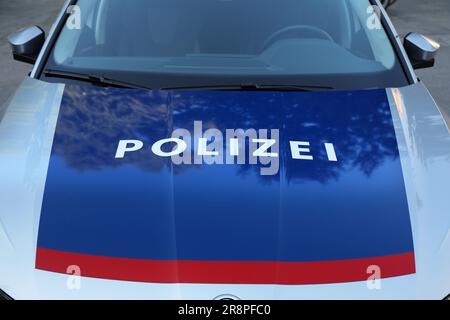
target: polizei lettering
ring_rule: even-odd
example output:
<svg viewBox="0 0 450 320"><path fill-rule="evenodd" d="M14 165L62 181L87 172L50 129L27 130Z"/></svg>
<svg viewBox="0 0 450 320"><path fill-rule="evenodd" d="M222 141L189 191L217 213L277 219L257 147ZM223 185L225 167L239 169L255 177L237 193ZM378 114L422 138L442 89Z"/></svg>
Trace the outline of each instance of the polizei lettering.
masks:
<svg viewBox="0 0 450 320"><path fill-rule="evenodd" d="M172 158L172 162L176 165L225 164L250 164L254 165L261 164L261 175L275 175L279 172L280 144L279 129L245 129L227 129L224 134L219 129L209 129L204 132L202 122L195 121L193 134L187 129L176 129L169 138L159 140L148 146L142 140L125 139L118 142L115 159L123 159L129 154L136 152L143 152L151 150L154 155L165 158ZM293 160L306 161L319 161L338 162L338 157L334 144L330 142L325 142L318 145L312 145L309 141L299 140L289 141L290 156ZM313 155L313 147L317 154L322 154L321 159L316 159Z"/></svg>

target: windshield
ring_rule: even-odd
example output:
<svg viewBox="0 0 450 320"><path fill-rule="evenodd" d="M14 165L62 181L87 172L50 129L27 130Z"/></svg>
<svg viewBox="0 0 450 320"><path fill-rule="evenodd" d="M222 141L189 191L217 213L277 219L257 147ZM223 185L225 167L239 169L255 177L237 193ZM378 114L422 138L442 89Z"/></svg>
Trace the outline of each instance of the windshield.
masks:
<svg viewBox="0 0 450 320"><path fill-rule="evenodd" d="M62 30L47 62L46 69L98 74L155 88L185 86L239 84L243 83L315 85L349 89L379 87L399 87L407 84L406 78L385 30L376 23L368 0L156 0L79 0L75 11Z"/></svg>

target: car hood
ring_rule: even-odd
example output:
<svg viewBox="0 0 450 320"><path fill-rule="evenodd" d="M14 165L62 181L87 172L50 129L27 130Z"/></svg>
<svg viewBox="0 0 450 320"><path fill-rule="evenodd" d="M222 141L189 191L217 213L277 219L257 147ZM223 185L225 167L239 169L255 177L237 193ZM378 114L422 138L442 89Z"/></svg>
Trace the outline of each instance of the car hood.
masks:
<svg viewBox="0 0 450 320"><path fill-rule="evenodd" d="M151 91L54 84L27 79L13 98L0 125L0 161L1 167L0 224L0 287L15 298L170 298L211 299L226 293L243 299L352 298L443 298L450 287L446 271L450 265L449 205L444 194L450 180L450 135L438 110L425 88L420 84L398 89L333 92ZM181 138L187 146L182 158L165 157L173 150L168 142L158 151L158 142L173 137ZM230 140L240 134L239 154L249 156L241 161L233 157ZM252 157L266 143L274 143L268 157ZM209 157L198 156L202 137L210 144L203 151L219 152Z"/></svg>

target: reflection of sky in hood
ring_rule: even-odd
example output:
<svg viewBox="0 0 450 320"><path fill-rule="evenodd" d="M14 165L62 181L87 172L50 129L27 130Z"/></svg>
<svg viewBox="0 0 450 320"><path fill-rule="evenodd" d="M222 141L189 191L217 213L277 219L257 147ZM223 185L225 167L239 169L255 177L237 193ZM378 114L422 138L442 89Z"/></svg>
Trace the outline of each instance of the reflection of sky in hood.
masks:
<svg viewBox="0 0 450 320"><path fill-rule="evenodd" d="M65 160L69 166L80 170L96 170L108 167L114 167L122 165L113 157L120 139L140 139L146 141L152 140L155 136L166 136L168 132L167 111L168 94L154 91L122 90L92 88L86 87L70 86L66 89L62 104L54 146L54 152ZM151 158L149 154L135 153L127 156L128 162L144 170L156 171L162 169L164 160L155 157Z"/></svg>
<svg viewBox="0 0 450 320"><path fill-rule="evenodd" d="M181 128L193 131L194 121L203 121L203 129L216 128L225 133L226 129L280 129L280 168L287 181L317 181L325 183L331 179L338 180L343 171L356 169L369 176L387 159L395 159L399 156L389 108L384 90L373 90L350 92L323 92L315 93L293 92L175 91L155 91L101 88L82 86L66 86L55 137L54 153L63 159L68 166L80 170L98 170L120 166L125 164L135 166L144 171L157 172L170 165L170 160L157 157L149 149L155 141L171 136L173 129ZM310 141L314 161L293 160L290 154L289 140ZM140 139L146 144L142 151L127 154L125 159L117 160L114 156L119 140ZM339 159L339 163L328 162L323 145L326 141L333 143ZM244 176L251 170L259 171L260 165L240 165L234 169ZM199 170L196 166L183 165L173 168L176 175L188 170ZM278 176L263 176L263 180L279 179Z"/></svg>

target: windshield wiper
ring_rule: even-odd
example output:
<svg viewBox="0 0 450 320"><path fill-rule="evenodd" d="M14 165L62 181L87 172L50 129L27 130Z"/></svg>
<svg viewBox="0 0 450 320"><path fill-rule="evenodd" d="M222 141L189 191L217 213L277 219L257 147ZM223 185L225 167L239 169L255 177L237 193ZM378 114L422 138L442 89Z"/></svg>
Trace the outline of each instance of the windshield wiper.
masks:
<svg viewBox="0 0 450 320"><path fill-rule="evenodd" d="M293 84L264 84L242 83L244 84L203 85L181 86L160 88L163 90L231 90L254 91L301 91L305 92L318 91L335 90L335 88L330 86L301 85ZM111 79L100 75L80 73L69 71L46 69L43 74L47 77L55 77L68 79L72 80L83 81L102 86L110 86L122 88L127 88L153 90L151 88L138 84L126 82L121 80Z"/></svg>
<svg viewBox="0 0 450 320"><path fill-rule="evenodd" d="M330 86L299 85L293 84L253 84L252 83L248 84L244 84L234 85L236 84L212 85L183 86L162 88L162 90L231 90L254 91L300 91L307 92L318 91L335 90L335 88Z"/></svg>
<svg viewBox="0 0 450 320"><path fill-rule="evenodd" d="M47 77L55 77L87 82L98 85L103 86L109 86L123 88L144 89L151 90L151 89L141 85L108 78L100 75L89 74L79 73L67 71L46 69L43 74Z"/></svg>

